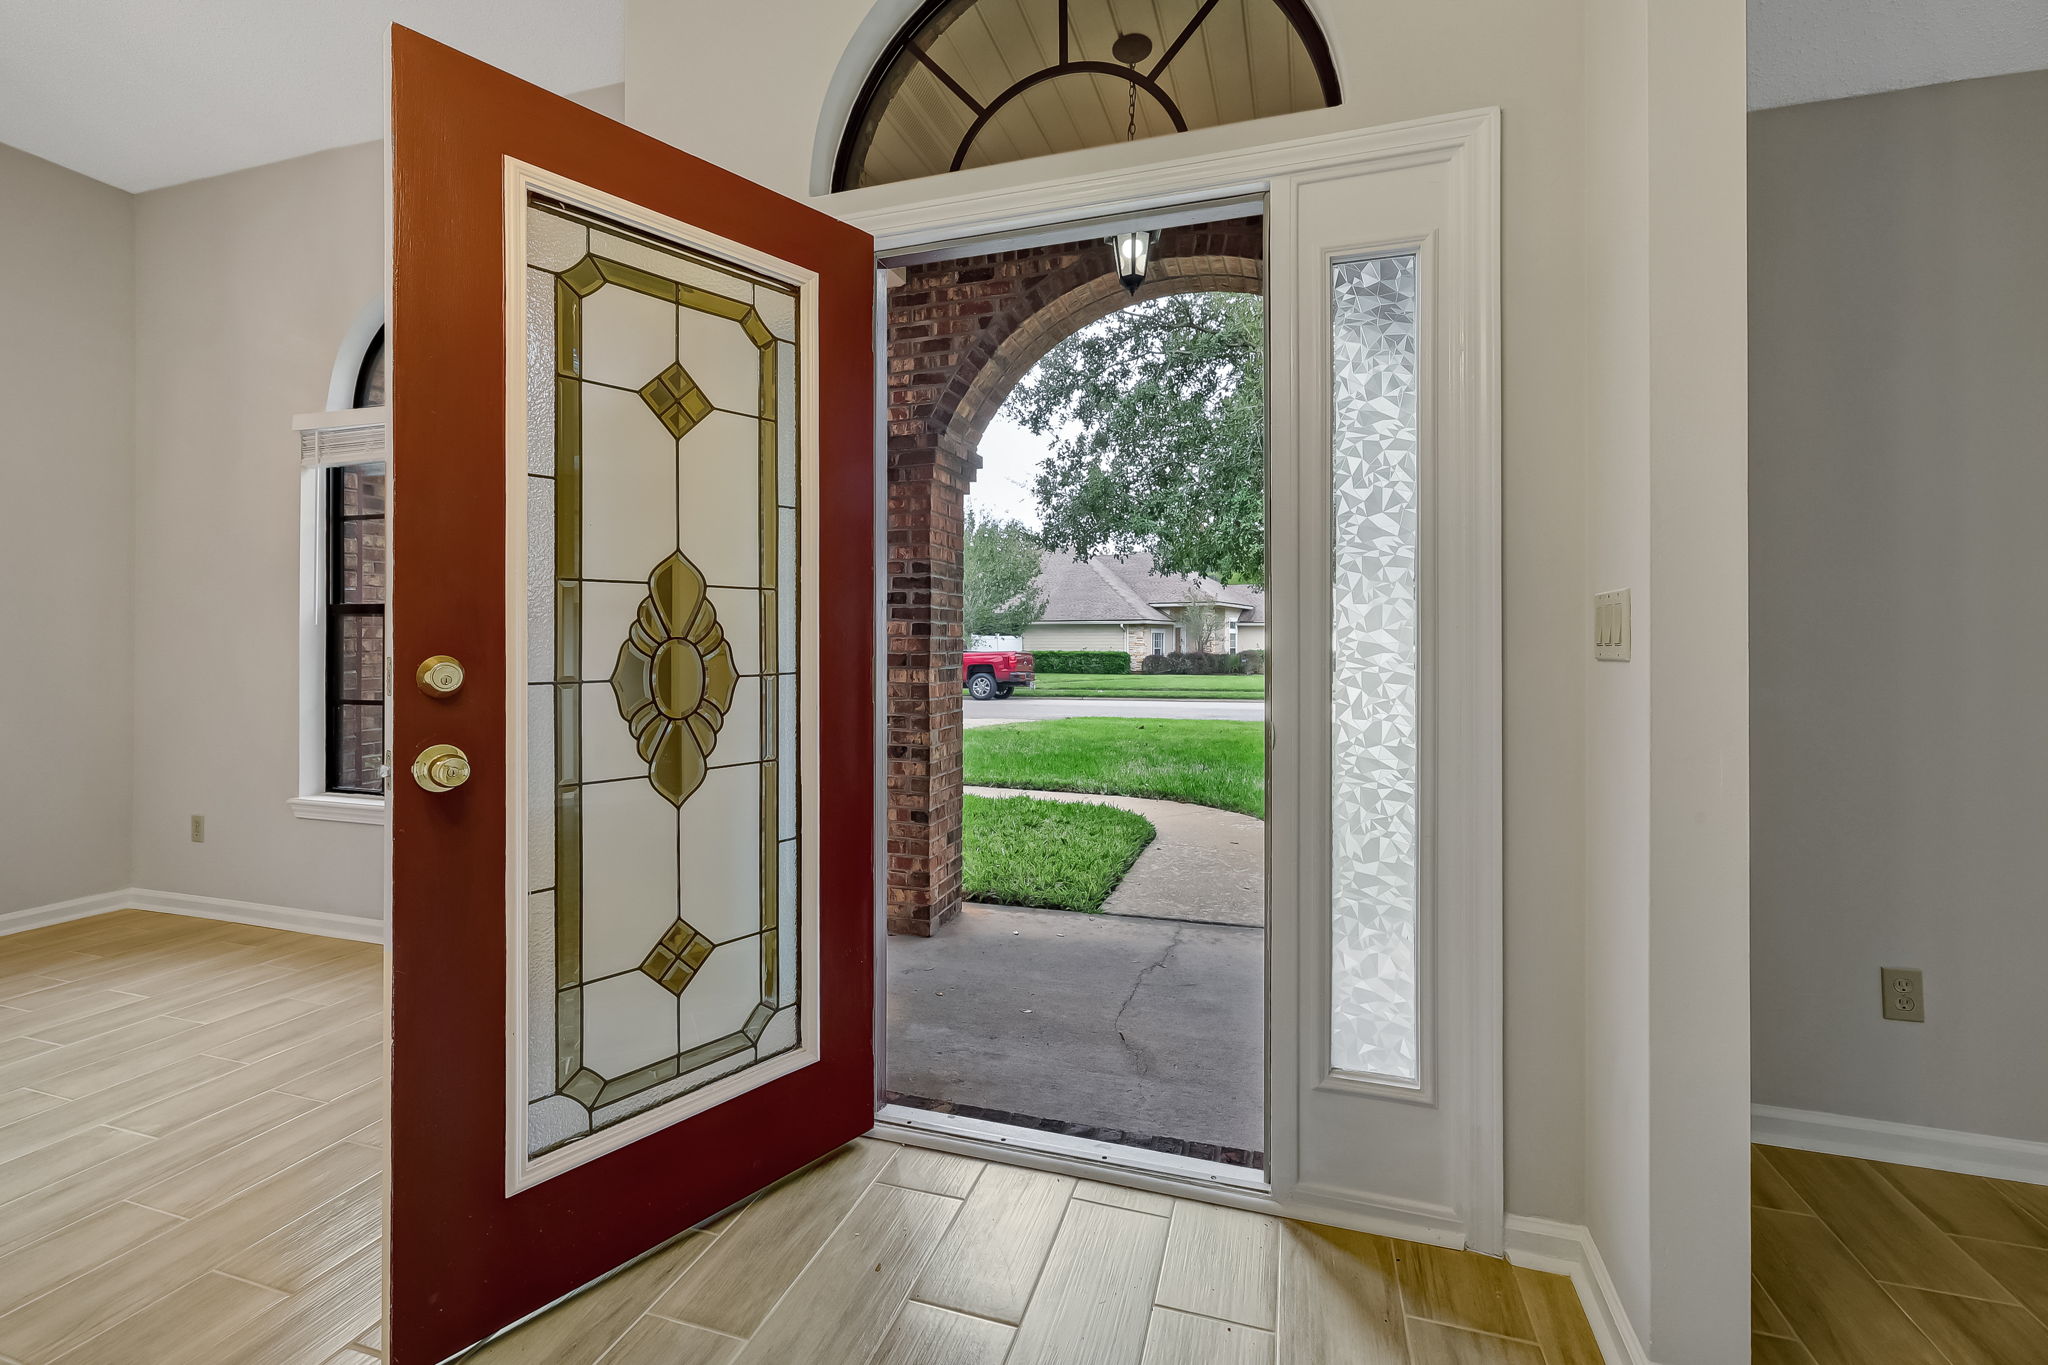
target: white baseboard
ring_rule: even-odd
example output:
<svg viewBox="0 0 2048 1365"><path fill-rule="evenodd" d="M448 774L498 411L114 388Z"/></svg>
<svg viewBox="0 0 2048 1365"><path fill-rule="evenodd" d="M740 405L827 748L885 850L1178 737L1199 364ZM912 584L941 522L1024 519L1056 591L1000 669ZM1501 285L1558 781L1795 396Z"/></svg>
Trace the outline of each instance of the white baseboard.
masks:
<svg viewBox="0 0 2048 1365"><path fill-rule="evenodd" d="M1515 1264L1550 1273L1566 1275L1572 1280L1606 1365L1652 1365L1640 1339L1628 1317L1591 1234L1585 1227L1512 1214L1506 1220L1508 1259Z"/></svg>
<svg viewBox="0 0 2048 1365"><path fill-rule="evenodd" d="M131 888L0 914L0 936L124 909L137 909L260 926L354 941L384 943L386 938L383 922L329 912L137 888Z"/></svg>
<svg viewBox="0 0 2048 1365"><path fill-rule="evenodd" d="M0 936L89 917L129 907L130 892L124 890L104 893L0 913Z"/></svg>
<svg viewBox="0 0 2048 1365"><path fill-rule="evenodd" d="M1757 1143L2043 1185L2048 1185L2048 1143L1926 1127L1820 1112L1756 1105L1752 1109L1752 1138Z"/></svg>

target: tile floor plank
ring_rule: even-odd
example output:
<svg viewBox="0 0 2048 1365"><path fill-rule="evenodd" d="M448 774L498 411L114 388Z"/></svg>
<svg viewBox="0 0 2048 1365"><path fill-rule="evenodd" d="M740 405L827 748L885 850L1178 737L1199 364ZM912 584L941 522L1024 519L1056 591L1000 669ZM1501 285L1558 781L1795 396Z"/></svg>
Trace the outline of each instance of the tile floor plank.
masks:
<svg viewBox="0 0 2048 1365"><path fill-rule="evenodd" d="M271 1092L224 1112L204 1129L160 1141L111 1129L95 1129L56 1148L36 1154L37 1164L55 1167L54 1157L73 1152L100 1159L78 1166L0 1207L0 1250L6 1250L56 1229L124 1194L141 1203L133 1193L136 1186L189 1167L240 1141L246 1132L257 1131L304 1111L309 1102ZM110 1131L141 1145L109 1155L98 1145L100 1135ZM253 1174L234 1185L237 1191L261 1177Z"/></svg>
<svg viewBox="0 0 2048 1365"><path fill-rule="evenodd" d="M692 1232L592 1290L523 1325L473 1354L463 1365L591 1365L636 1322L661 1293L703 1256L716 1239L705 1233Z"/></svg>
<svg viewBox="0 0 2048 1365"><path fill-rule="evenodd" d="M868 1365L1002 1365L1016 1331L1009 1325L912 1300L905 1305Z"/></svg>
<svg viewBox="0 0 2048 1365"><path fill-rule="evenodd" d="M2048 1324L2048 1250L1957 1237L1956 1243L2006 1288L2020 1304Z"/></svg>
<svg viewBox="0 0 2048 1365"><path fill-rule="evenodd" d="M879 1177L881 1182L964 1200L969 1196L984 1167L983 1161L932 1150L902 1147Z"/></svg>
<svg viewBox="0 0 2048 1365"><path fill-rule="evenodd" d="M1089 1180L1079 1180L1074 1191L1074 1197L1108 1205L1152 1214L1164 1217L1170 1216L1175 1201L1169 1196L1123 1186Z"/></svg>
<svg viewBox="0 0 2048 1365"><path fill-rule="evenodd" d="M1751 1197L1753 1206L1781 1211L1812 1214L1812 1210L1770 1161L1771 1149L1757 1145L1751 1145Z"/></svg>
<svg viewBox="0 0 2048 1365"><path fill-rule="evenodd" d="M373 1246L355 1254L303 1293L296 1294L225 1339L207 1365L277 1365L281 1362L319 1361L376 1328L382 1312L382 1248Z"/></svg>
<svg viewBox="0 0 2048 1365"><path fill-rule="evenodd" d="M215 1273L204 1274L54 1359L57 1365L111 1365L115 1362L148 1362L152 1365L219 1365L221 1344L238 1330L290 1297L284 1293Z"/></svg>
<svg viewBox="0 0 2048 1365"><path fill-rule="evenodd" d="M1160 1305L1269 1331L1275 1327L1278 1265L1278 1224L1270 1217L1188 1200L1175 1200L1170 1227L1155 1303Z"/></svg>
<svg viewBox="0 0 2048 1365"><path fill-rule="evenodd" d="M114 1202L0 1258L0 1312L7 1312L102 1264L181 1221L169 1215L126 1202Z"/></svg>
<svg viewBox="0 0 2048 1365"><path fill-rule="evenodd" d="M603 1365L730 1365L746 1344L739 1339L720 1335L706 1329L650 1315L637 1321L603 1357Z"/></svg>
<svg viewBox="0 0 2048 1365"><path fill-rule="evenodd" d="M192 1161L141 1189L133 1197L137 1202L185 1217L200 1213L261 1180L289 1168L346 1137L381 1112L384 1102L381 1085L326 1105L271 1090L244 1102L254 1107L260 1103L268 1112L290 1112L286 1116L219 1150L208 1152L205 1159ZM163 1141L177 1142L179 1134ZM218 1127L218 1117L208 1128Z"/></svg>
<svg viewBox="0 0 2048 1365"><path fill-rule="evenodd" d="M1980 1177L1903 1165L1874 1162L1867 1163L1921 1211L1938 1229L1951 1234L2048 1249L2048 1226L2037 1221L2000 1193L1996 1185Z"/></svg>
<svg viewBox="0 0 2048 1365"><path fill-rule="evenodd" d="M1863 1268L1821 1219L1770 1210L1752 1209L1754 1275L1819 1365L1946 1365L1943 1356Z"/></svg>
<svg viewBox="0 0 2048 1365"><path fill-rule="evenodd" d="M1418 1318L1410 1318L1409 1325L1411 1358L1415 1365L1546 1365L1542 1350L1531 1342L1484 1334Z"/></svg>
<svg viewBox="0 0 2048 1365"><path fill-rule="evenodd" d="M1170 1225L1165 1217L1078 1198L1069 1202L1067 1214L1052 1247L1038 1287L1020 1322L1007 1365L1139 1365Z"/></svg>
<svg viewBox="0 0 2048 1365"><path fill-rule="evenodd" d="M309 1289L356 1253L378 1244L382 1217L382 1174L366 1180L241 1251L227 1257L218 1268L228 1274L286 1292L300 1292Z"/></svg>
<svg viewBox="0 0 2048 1365"><path fill-rule="evenodd" d="M1752 1336L1751 1365L1815 1365L1814 1357L1801 1343L1793 1339L1757 1334Z"/></svg>
<svg viewBox="0 0 2048 1365"><path fill-rule="evenodd" d="M1396 1258L1405 1313L1452 1327L1499 1336L1533 1341L1534 1329L1512 1269L1506 1261L1420 1243L1398 1243Z"/></svg>
<svg viewBox="0 0 2048 1365"><path fill-rule="evenodd" d="M1149 1323L1141 1365L1273 1365L1275 1349L1273 1332L1155 1305Z"/></svg>
<svg viewBox="0 0 2048 1365"><path fill-rule="evenodd" d="M1360 1365L1404 1365L1409 1359L1406 1326L1401 1304L1394 1241L1370 1234L1288 1221L1283 1227L1279 1251L1276 1359L1279 1365L1316 1365L1329 1360L1348 1359Z"/></svg>
<svg viewBox="0 0 2048 1365"><path fill-rule="evenodd" d="M1892 1297L1953 1365L2018 1365L2022 1362L2048 1361L2048 1328L2022 1307L1904 1287L1885 1286Z"/></svg>
<svg viewBox="0 0 2048 1365"><path fill-rule="evenodd" d="M720 1235L717 1244L663 1294L653 1309L660 1315L734 1336L751 1337L806 1263L898 1150L894 1145L863 1139L840 1149L751 1202Z"/></svg>
<svg viewBox="0 0 2048 1365"><path fill-rule="evenodd" d="M961 1205L961 1200L876 1182L866 1192L804 1268L737 1358L740 1365L784 1365L792 1361L865 1360L877 1347L904 1304L909 1291Z"/></svg>
<svg viewBox="0 0 2048 1365"><path fill-rule="evenodd" d="M317 1205L328 1190L355 1184L382 1171L381 1156L367 1149L338 1144L304 1163L111 1259L93 1272L0 1315L0 1355L24 1361L50 1358L121 1321L158 1296L191 1281L278 1226Z"/></svg>
<svg viewBox="0 0 2048 1365"><path fill-rule="evenodd" d="M912 1297L924 1303L1013 1324L1020 1321L1068 1205L1075 1182L1070 1177L990 1163L912 1291Z"/></svg>
<svg viewBox="0 0 2048 1365"><path fill-rule="evenodd" d="M1512 1269L1547 1365L1603 1365L1602 1354L1588 1322L1577 1291L1569 1277L1545 1273L1518 1266Z"/></svg>
<svg viewBox="0 0 2048 1365"><path fill-rule="evenodd" d="M1752 1274L1751 1317L1752 1333L1789 1338L1795 1336L1793 1329L1759 1282Z"/></svg>

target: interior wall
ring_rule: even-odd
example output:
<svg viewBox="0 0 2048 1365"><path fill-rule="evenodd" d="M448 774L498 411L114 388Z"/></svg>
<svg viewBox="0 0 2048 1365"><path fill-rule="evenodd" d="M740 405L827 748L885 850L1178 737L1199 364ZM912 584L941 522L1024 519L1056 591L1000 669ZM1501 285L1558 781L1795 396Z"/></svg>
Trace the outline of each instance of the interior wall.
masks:
<svg viewBox="0 0 2048 1365"><path fill-rule="evenodd" d="M1760 112L1751 117L1753 650L1755 655L1754 1094L1758 1103L2048 1142L2048 999L2038 975L2048 956L2048 917L2040 910L2042 810L2048 809L2048 641L2041 596L2048 574L2048 464L2041 451L2048 420L2048 259L2042 249L2048 201L2048 73L2040 71ZM1926 1024L1881 1019L1878 970L1888 965L1925 970Z"/></svg>
<svg viewBox="0 0 2048 1365"><path fill-rule="evenodd" d="M1741 8L1689 0L1588 0L1588 228L1585 281L1594 320L1588 334L1586 385L1591 465L1586 593L1626 588L1632 593L1632 659L1599 663L1581 646L1587 672L1588 1062L1587 1223L1651 1359L1675 1365L1748 1358L1747 1087L1748 873L1745 376L1744 267L1744 34Z"/></svg>
<svg viewBox="0 0 2048 1365"><path fill-rule="evenodd" d="M0 632L9 662L0 671L0 741L8 777L0 804L0 914L113 890L129 885L129 775L131 639L130 488L134 213L132 196L16 150L0 145L0 256L11 264L0 285L0 411L6 414L7 487L0 501Z"/></svg>
<svg viewBox="0 0 2048 1365"><path fill-rule="evenodd" d="M136 401L143 420L135 444L133 882L154 890L377 918L383 906L383 828L295 818L285 802L297 794L300 484L293 416L323 410L337 345L360 310L384 294L384 176L382 145L368 143L147 193L136 197ZM206 842L189 841L189 816L206 816Z"/></svg>
<svg viewBox="0 0 2048 1365"><path fill-rule="evenodd" d="M1587 316L1582 284L1581 33L1577 0L1472 0L1456 6L1319 6L1349 100L1346 106L1185 134L1203 147L1223 148L1496 105L1504 109L1504 267L1506 828L1507 1178L1511 1211L1582 1222L1585 1041L1582 994L1584 602L1585 370L1579 353ZM910 1L793 0L774 6L714 8L702 0L628 0L627 120L644 131L794 196L812 186L822 100L848 98L882 39L914 8ZM703 63L679 80L670 57L712 26L730 51L773 52L779 86L802 96L761 101L756 68L744 61ZM1043 165L1025 161L947 176L949 195L1026 182L1047 174ZM914 181L836 196L824 204L883 204L931 196L932 183ZM1145 143L1161 156L1185 154L1169 137ZM1064 163L1075 168L1122 149L1095 149Z"/></svg>

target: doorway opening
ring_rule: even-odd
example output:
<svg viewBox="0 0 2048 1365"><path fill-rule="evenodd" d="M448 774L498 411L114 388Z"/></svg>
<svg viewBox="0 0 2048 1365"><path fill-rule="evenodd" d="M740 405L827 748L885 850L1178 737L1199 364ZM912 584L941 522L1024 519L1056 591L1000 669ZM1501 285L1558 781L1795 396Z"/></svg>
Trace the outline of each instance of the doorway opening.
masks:
<svg viewBox="0 0 2048 1365"><path fill-rule="evenodd" d="M888 274L887 1007L882 1119L904 1125L1188 1176L1261 1185L1266 1162L1265 341L1262 218L1239 215L1157 228L1122 223L1150 247L1142 284L1128 289L1113 239L1076 232L1072 241L905 261Z"/></svg>

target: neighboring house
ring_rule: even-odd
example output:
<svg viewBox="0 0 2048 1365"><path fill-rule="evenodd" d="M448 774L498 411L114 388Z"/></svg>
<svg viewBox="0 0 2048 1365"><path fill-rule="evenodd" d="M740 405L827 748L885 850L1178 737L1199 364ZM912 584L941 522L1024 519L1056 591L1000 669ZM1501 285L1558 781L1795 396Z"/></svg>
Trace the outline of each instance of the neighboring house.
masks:
<svg viewBox="0 0 2048 1365"><path fill-rule="evenodd" d="M1134 667L1147 655L1195 648L1186 618L1192 604L1213 602L1224 618L1210 649L1218 653L1265 648L1263 592L1251 586L1222 584L1210 578L1164 576L1154 572L1151 556L1138 553L1121 559L1099 556L1084 561L1048 550L1037 582L1047 601L1043 616L1024 631L1026 650L1122 650L1131 656Z"/></svg>

